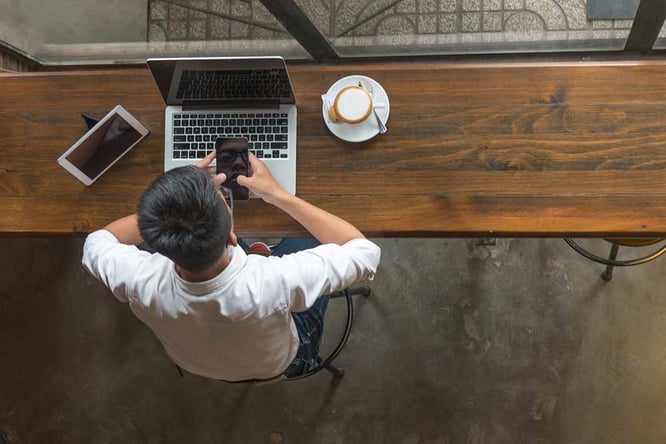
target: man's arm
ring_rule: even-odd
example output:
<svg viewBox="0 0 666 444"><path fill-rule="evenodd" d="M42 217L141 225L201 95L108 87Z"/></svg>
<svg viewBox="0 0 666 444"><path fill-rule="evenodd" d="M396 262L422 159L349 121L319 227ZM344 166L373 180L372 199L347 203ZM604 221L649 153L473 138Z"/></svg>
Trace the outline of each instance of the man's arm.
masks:
<svg viewBox="0 0 666 444"><path fill-rule="evenodd" d="M132 214L112 222L103 228L112 233L121 243L129 245L137 245L143 242L139 232L137 218L137 214Z"/></svg>
<svg viewBox="0 0 666 444"><path fill-rule="evenodd" d="M274 279L270 280L272 286L279 282L290 311L304 311L313 305L320 295L345 288L367 279L373 278L379 264L381 252L377 245L367 240L359 230L348 222L295 196L291 195L276 182L265 165L254 156L250 155L252 173L250 177L238 176L238 183L247 187L266 202L274 205L284 211L296 220L324 245L311 249L284 256L270 266L268 271L274 273Z"/></svg>
<svg viewBox="0 0 666 444"><path fill-rule="evenodd" d="M321 244L332 243L342 245L351 240L365 237L358 229L348 222L343 219L313 205L297 197L285 192L274 199L273 204L288 214L307 229Z"/></svg>
<svg viewBox="0 0 666 444"><path fill-rule="evenodd" d="M291 195L277 183L266 166L255 155L249 154L252 173L251 177L239 176L238 183L247 187L266 202L274 205L291 216L323 244L330 243L342 245L351 240L365 237L359 230L348 222L295 196Z"/></svg>

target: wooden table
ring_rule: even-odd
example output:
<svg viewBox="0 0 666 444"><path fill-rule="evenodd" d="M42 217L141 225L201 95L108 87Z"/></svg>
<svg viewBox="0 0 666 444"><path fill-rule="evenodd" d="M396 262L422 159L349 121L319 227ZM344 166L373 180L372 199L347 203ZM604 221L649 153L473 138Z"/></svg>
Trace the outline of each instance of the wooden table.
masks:
<svg viewBox="0 0 666 444"><path fill-rule="evenodd" d="M666 236L666 66L663 62L625 63L465 65L430 62L411 63L338 65L290 65L298 109L298 156L297 195L351 221L369 236ZM0 75L0 233L82 233L99 228L114 219L132 212L145 186L163 170L164 104L147 68ZM56 159L86 130L80 113L100 117L117 104L122 104L151 130L151 134L93 185L87 188L56 164ZM387 134L361 144L346 143L332 136L322 120L320 94L338 79L350 74L363 74L378 80L390 95L391 111ZM303 234L302 228L275 208L256 200L236 205L236 229L241 235L272 236Z"/></svg>

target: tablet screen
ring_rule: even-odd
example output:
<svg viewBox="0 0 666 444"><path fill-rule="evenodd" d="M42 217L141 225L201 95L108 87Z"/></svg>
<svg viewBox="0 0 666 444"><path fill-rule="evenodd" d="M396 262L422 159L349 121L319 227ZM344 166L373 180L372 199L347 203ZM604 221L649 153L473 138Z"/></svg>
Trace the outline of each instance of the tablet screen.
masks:
<svg viewBox="0 0 666 444"><path fill-rule="evenodd" d="M74 150L64 158L93 180L102 173L143 136L118 114L117 114L100 126Z"/></svg>

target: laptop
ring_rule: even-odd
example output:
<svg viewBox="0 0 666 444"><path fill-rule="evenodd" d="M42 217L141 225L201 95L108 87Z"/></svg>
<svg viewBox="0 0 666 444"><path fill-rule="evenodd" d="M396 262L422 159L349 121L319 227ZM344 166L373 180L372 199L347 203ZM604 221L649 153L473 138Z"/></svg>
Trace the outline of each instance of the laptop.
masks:
<svg viewBox="0 0 666 444"><path fill-rule="evenodd" d="M280 185L293 195L296 191L296 130L297 114L293 90L284 59L275 57L150 58L146 61L166 104L164 170L195 163L213 150L218 137L244 137L248 139L250 151L264 162Z"/></svg>

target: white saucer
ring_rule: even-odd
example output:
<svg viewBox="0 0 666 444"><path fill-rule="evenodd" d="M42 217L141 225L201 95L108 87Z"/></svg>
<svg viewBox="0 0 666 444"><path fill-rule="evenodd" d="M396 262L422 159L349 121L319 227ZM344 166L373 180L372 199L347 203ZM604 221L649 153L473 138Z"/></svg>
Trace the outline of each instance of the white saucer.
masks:
<svg viewBox="0 0 666 444"><path fill-rule="evenodd" d="M326 107L325 103L322 103L322 112L323 118L328 128L334 135L343 140L350 142L361 142L366 141L376 136L379 132L376 120L373 114L361 123L352 125L340 122L331 122ZM335 94L344 87L358 85L359 80L366 82L372 86L373 92L373 100L374 104L383 104L384 106L380 108L375 108L380 118L385 125L387 122L390 110L388 97L385 91L381 85L373 79L362 75L351 75L338 80L329 89L326 94Z"/></svg>

